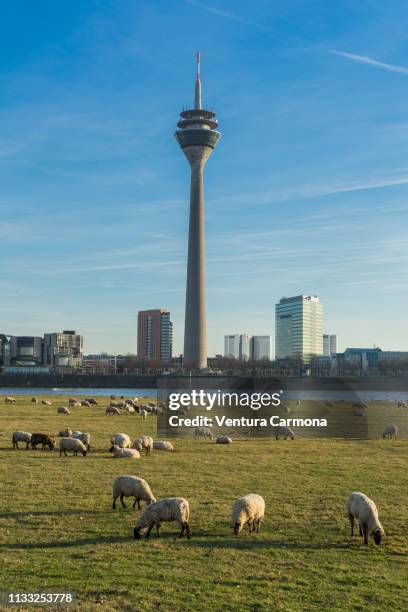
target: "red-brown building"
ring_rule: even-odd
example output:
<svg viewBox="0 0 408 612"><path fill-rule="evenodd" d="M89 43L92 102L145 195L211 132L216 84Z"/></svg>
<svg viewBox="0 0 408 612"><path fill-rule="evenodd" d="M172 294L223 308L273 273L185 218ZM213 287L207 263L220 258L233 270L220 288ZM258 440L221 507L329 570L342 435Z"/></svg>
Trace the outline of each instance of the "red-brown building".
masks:
<svg viewBox="0 0 408 612"><path fill-rule="evenodd" d="M169 361L172 357L172 323L170 320L170 312L164 309L152 309L154 310L139 311L138 316L138 342L137 353L139 358L154 360Z"/></svg>

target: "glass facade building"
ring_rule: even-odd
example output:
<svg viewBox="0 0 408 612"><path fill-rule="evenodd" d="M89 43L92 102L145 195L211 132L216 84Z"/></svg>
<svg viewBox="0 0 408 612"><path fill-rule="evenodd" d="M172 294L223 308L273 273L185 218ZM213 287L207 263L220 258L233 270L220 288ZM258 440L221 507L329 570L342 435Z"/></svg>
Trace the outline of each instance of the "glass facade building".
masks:
<svg viewBox="0 0 408 612"><path fill-rule="evenodd" d="M313 355L323 355L323 306L317 296L307 295L300 295L288 298L282 298L275 308L275 359L299 358L308 363Z"/></svg>
<svg viewBox="0 0 408 612"><path fill-rule="evenodd" d="M172 356L173 332L173 326L170 317L170 312L163 309L152 309L154 310L139 311L138 316L138 349L137 351L138 357L150 360L165 361L171 360Z"/></svg>

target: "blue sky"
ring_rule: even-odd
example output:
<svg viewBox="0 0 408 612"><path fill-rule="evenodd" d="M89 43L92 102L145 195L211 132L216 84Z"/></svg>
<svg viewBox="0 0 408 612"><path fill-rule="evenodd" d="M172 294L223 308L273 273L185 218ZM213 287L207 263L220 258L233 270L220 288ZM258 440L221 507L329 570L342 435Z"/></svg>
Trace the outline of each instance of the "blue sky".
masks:
<svg viewBox="0 0 408 612"><path fill-rule="evenodd" d="M201 49L204 104L216 111L222 138L206 169L207 288L209 353L222 352L224 333L274 334L274 305L280 297L304 293L318 294L325 307L325 332L338 334L340 347L378 345L385 349L408 349L407 300L408 230L408 39L406 33L408 6L405 2L354 1L234 0L123 0L17 1L2 4L0 27L0 332L23 335L75 328L85 336L85 351L135 352L137 310L164 306L173 313L176 354L182 350L189 187L189 169L173 135L181 107L192 103L196 48Z"/></svg>

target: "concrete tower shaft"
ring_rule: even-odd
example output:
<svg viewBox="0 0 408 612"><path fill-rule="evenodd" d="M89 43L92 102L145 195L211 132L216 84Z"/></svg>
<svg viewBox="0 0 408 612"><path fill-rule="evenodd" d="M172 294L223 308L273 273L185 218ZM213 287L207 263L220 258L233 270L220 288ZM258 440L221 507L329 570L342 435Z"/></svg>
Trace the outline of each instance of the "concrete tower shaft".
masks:
<svg viewBox="0 0 408 612"><path fill-rule="evenodd" d="M200 56L198 52L197 57L197 73L195 85L194 109L182 111L175 136L191 166L191 179L188 254L184 346L184 366L193 369L203 369L207 367L207 342L206 319L205 280L205 234L204 211L204 190L203 173L205 164L215 147L221 135L215 128L218 124L214 113L202 108L200 69Z"/></svg>

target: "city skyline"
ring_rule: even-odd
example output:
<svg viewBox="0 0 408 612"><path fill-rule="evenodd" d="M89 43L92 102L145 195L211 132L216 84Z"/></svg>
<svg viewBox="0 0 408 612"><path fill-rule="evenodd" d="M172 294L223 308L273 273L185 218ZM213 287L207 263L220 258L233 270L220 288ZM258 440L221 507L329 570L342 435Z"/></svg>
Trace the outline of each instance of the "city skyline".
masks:
<svg viewBox="0 0 408 612"><path fill-rule="evenodd" d="M220 353L225 332L249 329L255 335L270 334L274 346L274 305L284 295L318 294L325 306L325 329L338 333L341 347L379 345L385 350L404 350L408 345L408 328L405 314L407 263L408 175L405 163L408 119L405 101L408 81L403 24L407 10L402 1L393 6L329 7L321 1L305 8L292 1L273 8L268 2L193 2L121 3L120 8L85 0L79 8L64 0L56 6L23 6L27 18L21 26L21 3L12 4L1 24L0 74L2 78L0 162L2 193L0 197L1 328L16 335L38 335L58 329L79 329L85 336L86 352L136 352L136 312L164 305L171 312L175 330L174 354L182 353L188 197L185 162L175 149L172 134L176 112L191 98L191 59L198 46L203 51L206 105L217 110L224 136L206 188L208 354ZM184 37L166 36L182 28Z"/></svg>

